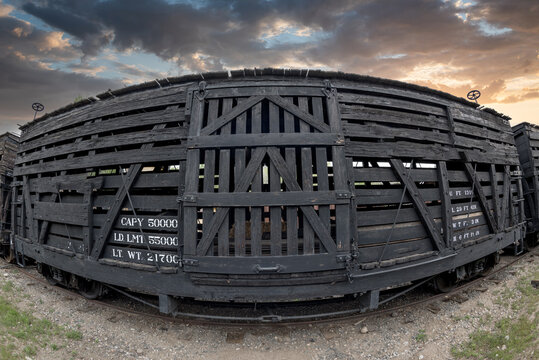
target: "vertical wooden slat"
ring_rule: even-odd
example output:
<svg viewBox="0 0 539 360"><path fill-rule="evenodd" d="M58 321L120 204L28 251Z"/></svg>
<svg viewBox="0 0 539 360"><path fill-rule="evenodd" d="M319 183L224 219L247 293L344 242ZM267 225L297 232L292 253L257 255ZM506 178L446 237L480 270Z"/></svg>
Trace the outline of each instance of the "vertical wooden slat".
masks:
<svg viewBox="0 0 539 360"><path fill-rule="evenodd" d="M88 222L83 229L83 233L84 237L83 239L84 247L84 251L85 255L89 255L89 253L93 239L93 189L91 185L88 186L84 193L83 198L83 203L88 206Z"/></svg>
<svg viewBox="0 0 539 360"><path fill-rule="evenodd" d="M528 155L528 160L530 164L532 171L532 185L531 183L533 194L529 196L533 196L534 208L539 211L539 174L537 174L537 169L535 165L535 160L533 156L532 147L530 141L531 133L531 129L527 125L524 134L525 134L524 139ZM539 214L533 212L531 216L534 221L539 217ZM524 181L528 181L525 178ZM539 224L535 224L537 227Z"/></svg>
<svg viewBox="0 0 539 360"><path fill-rule="evenodd" d="M313 176L312 165L312 157L311 148L302 146L301 151L302 184L303 191L312 191L313 187L312 174ZM303 222L303 236L304 254L314 254L315 251L314 234L313 230L303 214L304 217ZM308 98L300 97L298 100L298 107L302 110L308 113ZM300 120L300 132L305 133L310 133L310 125Z"/></svg>
<svg viewBox="0 0 539 360"><path fill-rule="evenodd" d="M329 178L327 162L327 148L317 147L315 151L316 157L317 179L318 191L329 191ZM313 117L320 122L324 122L324 117L322 99L319 97L312 97ZM330 209L328 205L319 206L319 216L324 226L331 232L330 225Z"/></svg>
<svg viewBox="0 0 539 360"><path fill-rule="evenodd" d="M509 199L509 226L513 226L516 225L515 213L515 209L514 198L512 187L513 183L513 180L510 176Z"/></svg>
<svg viewBox="0 0 539 360"><path fill-rule="evenodd" d="M246 215L245 208L234 208L234 226L235 230L234 233L235 256L245 256L245 239ZM245 169L246 155L246 150L243 148L237 148L235 151L235 161L234 174L235 184L241 177ZM246 134L246 114L245 112L236 117L236 134ZM238 107L241 103L241 99L238 99Z"/></svg>
<svg viewBox="0 0 539 360"><path fill-rule="evenodd" d="M501 220L500 213L499 200L498 185L498 181L495 164L491 164L489 172L490 172L491 190L493 209L494 207L494 216L497 220L497 223L500 224ZM500 228L498 225L498 230L499 232Z"/></svg>
<svg viewBox="0 0 539 360"><path fill-rule="evenodd" d="M518 170L520 174L520 178L517 179L518 199L520 199L519 203L518 203L520 215L518 221L521 223L525 221L526 221L525 210L525 203L524 205L525 198L522 183L526 181L526 180L523 176L520 166L518 166L517 169Z"/></svg>
<svg viewBox="0 0 539 360"><path fill-rule="evenodd" d="M208 193L214 193L215 160L215 149L204 150L204 169L203 192ZM211 125L213 121L217 118L218 114L219 100L209 100L207 120L207 126ZM213 215L213 208L207 207L202 210L203 214L202 232L206 229L210 220ZM208 250L209 254L213 256L214 247L212 243Z"/></svg>
<svg viewBox="0 0 539 360"><path fill-rule="evenodd" d="M346 252L350 250L350 240L351 240L349 224L350 224L350 210L348 205L336 205L336 243L338 252ZM333 146L332 151L333 174L335 190L344 192L348 191L348 175L346 169L346 164L343 146ZM335 92L327 97L327 109L330 127L333 133L343 134L342 127L337 98Z"/></svg>
<svg viewBox="0 0 539 360"><path fill-rule="evenodd" d="M189 206L190 207L184 207L184 249L185 255L196 255L198 226L197 221L197 208ZM193 193L198 192L200 157L200 149L190 149L187 153L186 178L186 193ZM202 123L202 119L204 115L204 105L203 100L196 96L193 96L193 100L189 128L189 136L196 136L199 134Z"/></svg>
<svg viewBox="0 0 539 360"><path fill-rule="evenodd" d="M539 174L536 174L537 170L536 170L535 166L532 166L533 172L532 170L533 175L532 180L533 178L533 185L534 199L535 203L534 204L536 209L539 211ZM539 217L539 215L534 214L533 217Z"/></svg>
<svg viewBox="0 0 539 360"><path fill-rule="evenodd" d="M532 192L529 187L527 181L527 179L523 178L522 181L523 190L525 194L525 196L526 202L529 207L529 210L532 218L536 218L536 212L534 203L531 192ZM521 221L525 221L525 214L521 216Z"/></svg>
<svg viewBox="0 0 539 360"><path fill-rule="evenodd" d="M509 172L509 166L505 164L504 168L503 181L503 191L501 205L501 220L498 226L499 231L503 231L505 227L506 222L507 210L508 206L510 206L509 201L510 184L511 182Z"/></svg>
<svg viewBox="0 0 539 360"><path fill-rule="evenodd" d="M31 238L32 243L37 240L36 231L37 233L35 224L36 222L33 217L32 203L31 200L29 184L28 180L28 176L25 175L23 178L23 188L24 206L25 212L24 233L25 238ZM29 233L26 233L28 227Z"/></svg>
<svg viewBox="0 0 539 360"><path fill-rule="evenodd" d="M230 149L220 149L219 172L219 192L229 192L230 180ZM228 211L218 231L218 256L229 256L229 218ZM222 114L228 113L231 109L233 100L230 98L223 99ZM221 128L221 134L226 135L231 133L231 124L229 122Z"/></svg>
<svg viewBox="0 0 539 360"><path fill-rule="evenodd" d="M261 256L262 254L261 248L262 232L262 207L251 207L251 217L250 221L251 225L251 232L250 230L251 237L250 241L251 249L251 256ZM257 103L252 109L251 117L252 131L253 134L258 134L262 132L262 107L261 103ZM252 192L262 192L262 166L259 166L252 181Z"/></svg>
<svg viewBox="0 0 539 360"><path fill-rule="evenodd" d="M11 210L11 225L12 233L15 235L20 235L20 234L17 230L17 209L18 205L17 204L18 200L17 191L18 187L14 186L13 186L11 190L12 195L11 196L12 201Z"/></svg>
<svg viewBox="0 0 539 360"><path fill-rule="evenodd" d="M298 207L288 206L286 209L286 220L287 218L286 226L287 248L287 255L298 255ZM287 147L285 150L285 157L287 166L297 178L296 149L292 147ZM288 112L284 110L284 129L286 133L295 133L294 116ZM292 102L292 97L288 100Z"/></svg>
<svg viewBox="0 0 539 360"><path fill-rule="evenodd" d="M84 252L86 256L90 256L90 249L92 248L94 239L93 218L93 188L90 186L84 194L83 198L83 202L88 205L88 222L83 229L84 237ZM88 152L88 156L93 156L96 152L95 150L91 150ZM99 136L99 134L93 134L90 139L97 139ZM103 119L97 119L93 122L98 125ZM82 137L75 139L75 143L82 141L83 139ZM84 125L92 126L92 122L89 122ZM40 233L40 242L42 241ZM62 172L63 175L66 172Z"/></svg>
<svg viewBox="0 0 539 360"><path fill-rule="evenodd" d="M438 181L442 202L442 223L446 246L451 248L452 244L452 225L451 202L451 198L449 195L449 184L447 168L445 160L438 163Z"/></svg>
<svg viewBox="0 0 539 360"><path fill-rule="evenodd" d="M177 231L178 241L178 246L177 253L180 258L184 257L183 256L184 250L184 209L183 204L179 201L178 212L178 227ZM184 196L185 190L186 165L186 161L179 161L178 182L178 197L181 198Z"/></svg>
<svg viewBox="0 0 539 360"><path fill-rule="evenodd" d="M282 239L281 214L281 208L273 205L270 209L270 228L271 250L271 255L276 256L281 255L282 251L281 243ZM270 102L269 105L269 129L270 133L279 133L279 108L274 103ZM269 169L269 178L270 192L281 192L280 176L274 164L271 162Z"/></svg>

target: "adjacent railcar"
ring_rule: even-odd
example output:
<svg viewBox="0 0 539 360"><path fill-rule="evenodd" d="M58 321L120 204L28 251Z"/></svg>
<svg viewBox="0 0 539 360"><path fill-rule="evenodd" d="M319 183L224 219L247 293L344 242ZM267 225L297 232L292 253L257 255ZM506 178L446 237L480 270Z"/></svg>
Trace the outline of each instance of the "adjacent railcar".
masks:
<svg viewBox="0 0 539 360"><path fill-rule="evenodd" d="M19 137L16 135L8 132L0 135L0 255L9 253L11 221L11 191L10 187L13 177L13 170L15 159L17 153L18 141Z"/></svg>
<svg viewBox="0 0 539 360"><path fill-rule="evenodd" d="M520 185L518 156L508 119L493 112L477 109L477 105L441 92L399 82L347 74L305 70L289 71L267 69L213 73L166 79L105 93L45 116L22 127L21 143L14 172L13 238L17 251L36 260L50 280L78 287L89 295L100 282L160 295L163 311L171 311L175 298L185 297L215 301L287 301L363 293L370 308L377 305L379 289L450 271L455 280L477 274L491 265L494 253L523 239L525 228L523 191Z"/></svg>
<svg viewBox="0 0 539 360"><path fill-rule="evenodd" d="M521 165L523 178L522 182L526 199L525 204L526 215L529 220L528 225L528 232L535 233L539 231L539 218L538 209L539 203L539 174L538 170L539 164L539 126L528 123L522 123L513 127L515 141L518 152Z"/></svg>

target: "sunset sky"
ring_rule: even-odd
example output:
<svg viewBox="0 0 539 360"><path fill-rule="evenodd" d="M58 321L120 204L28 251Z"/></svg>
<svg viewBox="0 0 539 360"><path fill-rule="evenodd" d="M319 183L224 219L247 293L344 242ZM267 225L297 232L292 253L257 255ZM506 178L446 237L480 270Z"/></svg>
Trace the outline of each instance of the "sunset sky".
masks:
<svg viewBox="0 0 539 360"><path fill-rule="evenodd" d="M49 112L74 101L78 97L92 96L103 91L153 79L205 71L258 67L305 68L344 71L411 82L463 96L472 88L483 92L479 102L512 117L511 125L524 121L539 123L539 0L379 0L338 1L320 0L257 0L247 1L207 0L203 1L177 0L66 0L50 1L0 0L0 132L15 131L34 116L30 105L38 100Z"/></svg>

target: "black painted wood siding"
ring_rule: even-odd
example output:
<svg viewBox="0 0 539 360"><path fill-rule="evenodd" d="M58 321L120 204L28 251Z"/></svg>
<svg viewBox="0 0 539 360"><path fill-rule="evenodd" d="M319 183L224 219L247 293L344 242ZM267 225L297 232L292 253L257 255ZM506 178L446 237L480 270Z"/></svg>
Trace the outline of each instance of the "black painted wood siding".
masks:
<svg viewBox="0 0 539 360"><path fill-rule="evenodd" d="M174 85L109 97L25 126L16 162L13 218L16 236L38 242L67 256L80 255L114 265L141 264L149 269L184 266L186 271L244 274L341 270L352 261L366 269L432 257L471 245L523 222L523 194L518 179L519 161L511 129L505 119L443 96L393 85L304 78L261 76Z"/></svg>
<svg viewBox="0 0 539 360"><path fill-rule="evenodd" d="M522 183L524 187L526 210L526 216L530 221L528 231L535 232L539 230L539 216L538 212L539 196L539 126L528 123L522 123L513 127L514 138L518 152L522 170Z"/></svg>

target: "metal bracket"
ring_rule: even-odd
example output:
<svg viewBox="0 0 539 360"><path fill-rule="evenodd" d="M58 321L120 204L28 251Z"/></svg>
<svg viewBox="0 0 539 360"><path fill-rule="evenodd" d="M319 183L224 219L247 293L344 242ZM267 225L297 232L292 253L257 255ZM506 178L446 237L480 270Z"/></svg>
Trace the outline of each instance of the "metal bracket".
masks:
<svg viewBox="0 0 539 360"><path fill-rule="evenodd" d="M344 192L340 191L342 192L336 192L336 198L339 199L350 199L352 196L353 195L349 192Z"/></svg>
<svg viewBox="0 0 539 360"><path fill-rule="evenodd" d="M337 262L339 262L343 263L352 261L353 257L352 254L338 254L336 257Z"/></svg>
<svg viewBox="0 0 539 360"><path fill-rule="evenodd" d="M186 266L197 266L199 265L199 261L195 259L183 259L183 264Z"/></svg>
<svg viewBox="0 0 539 360"><path fill-rule="evenodd" d="M201 101L204 100L205 97L207 93L206 90L206 83L205 81L201 81L200 83L199 81L199 88L197 92L195 92L195 95L197 99Z"/></svg>
<svg viewBox="0 0 539 360"><path fill-rule="evenodd" d="M193 194L186 194L188 195L178 196L176 199L177 202L180 203L182 202L195 203L197 199L197 196Z"/></svg>
<svg viewBox="0 0 539 360"><path fill-rule="evenodd" d="M253 271L258 274L259 273L277 272L278 273L285 269L285 266L278 264L274 266L266 267L261 266L258 264L257 264L253 267Z"/></svg>
<svg viewBox="0 0 539 360"><path fill-rule="evenodd" d="M336 90L331 83L330 80L326 79L325 81L324 79L324 87L322 90L323 94L328 98L329 98L336 95Z"/></svg>

